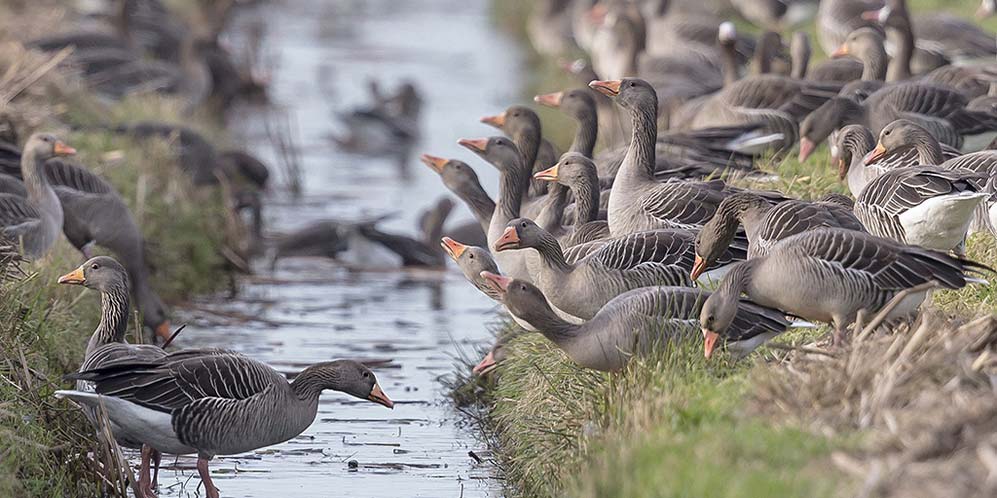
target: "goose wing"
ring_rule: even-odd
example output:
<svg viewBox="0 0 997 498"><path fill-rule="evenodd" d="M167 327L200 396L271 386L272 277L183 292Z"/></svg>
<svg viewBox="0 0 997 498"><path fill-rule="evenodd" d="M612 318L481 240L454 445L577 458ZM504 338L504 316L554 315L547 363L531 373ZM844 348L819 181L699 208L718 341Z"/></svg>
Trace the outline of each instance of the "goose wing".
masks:
<svg viewBox="0 0 997 498"><path fill-rule="evenodd" d="M830 203L815 203L804 201L785 201L774 206L767 212L758 236L758 241L766 250L778 241L799 233L823 227L856 229L864 231L863 225L848 209L841 205Z"/></svg>
<svg viewBox="0 0 997 498"><path fill-rule="evenodd" d="M41 215L37 210L25 197L9 194L0 194L0 232L9 237L15 238L37 227L41 222Z"/></svg>
<svg viewBox="0 0 997 498"><path fill-rule="evenodd" d="M586 258L586 262L595 263L607 269L627 271L643 265L653 264L667 266L681 266L691 268L694 260L693 237L691 233L685 230L666 230L638 232L611 240L599 250Z"/></svg>
<svg viewBox="0 0 997 498"><path fill-rule="evenodd" d="M645 212L652 217L669 222L677 226L694 227L704 224L711 218L725 195L722 191L723 185L722 181L706 182L672 180L660 184L637 201Z"/></svg>
<svg viewBox="0 0 997 498"><path fill-rule="evenodd" d="M57 158L46 161L43 167L44 174L55 189L71 190L79 194L90 194L105 195L115 193L115 189L107 182L97 175L84 168L61 159Z"/></svg>

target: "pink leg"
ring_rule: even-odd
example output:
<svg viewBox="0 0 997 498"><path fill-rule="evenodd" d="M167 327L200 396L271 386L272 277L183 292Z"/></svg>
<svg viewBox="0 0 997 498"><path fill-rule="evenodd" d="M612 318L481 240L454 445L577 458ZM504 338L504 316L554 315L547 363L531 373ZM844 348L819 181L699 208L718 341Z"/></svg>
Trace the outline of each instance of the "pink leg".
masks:
<svg viewBox="0 0 997 498"><path fill-rule="evenodd" d="M197 467L201 480L204 485L207 498L219 498L219 491L214 485L211 479L208 467L208 459L198 456Z"/></svg>
<svg viewBox="0 0 997 498"><path fill-rule="evenodd" d="M160 467L162 454L157 450L151 448L151 456L153 464L153 475L151 485L152 483L152 489L154 490L158 488L158 474Z"/></svg>
<svg viewBox="0 0 997 498"><path fill-rule="evenodd" d="M139 475L139 490L142 494L141 498L156 498L150 480L150 460L153 449L147 445L143 445L141 451L141 461Z"/></svg>

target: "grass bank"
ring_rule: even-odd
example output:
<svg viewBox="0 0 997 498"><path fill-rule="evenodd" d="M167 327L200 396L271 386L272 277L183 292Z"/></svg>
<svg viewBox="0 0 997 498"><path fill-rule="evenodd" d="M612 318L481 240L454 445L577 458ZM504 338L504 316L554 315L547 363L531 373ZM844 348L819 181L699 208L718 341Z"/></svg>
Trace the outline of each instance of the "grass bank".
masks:
<svg viewBox="0 0 997 498"><path fill-rule="evenodd" d="M78 150L81 162L113 184L124 197L144 232L153 273L153 285L167 303L178 303L193 295L217 290L229 280L230 272L223 255L231 229L222 196L216 188L194 188L182 172L167 141L138 141L108 132L99 126L148 119L182 123L214 137L225 137L220 124L205 117L181 117L181 102L154 96L137 97L118 103L107 103L89 92L53 56L25 51L17 38L33 32L25 27L44 25L45 20L66 16L56 1L34 3L0 2L0 112L14 121L23 140L36 129L55 132ZM56 278L79 265L83 257L64 239L41 261L22 261L19 270L0 282L0 496L37 497L99 496L113 493L96 461L108 462L79 411L51 396L53 391L67 386L61 376L79 368L87 339L98 321L99 299L96 293L56 284ZM137 316L128 337L132 342L139 341ZM97 454L96 459L86 458L88 451Z"/></svg>
<svg viewBox="0 0 997 498"><path fill-rule="evenodd" d="M493 447L510 497L807 497L880 496L885 497L992 496L995 489L989 478L997 461L997 406L989 379L997 366L994 359L997 325L991 315L996 309L993 286L972 286L962 291L935 292L932 305L913 324L859 336L847 349L828 351L814 344L828 329L793 330L737 364L725 357L703 360L701 342L680 344L633 361L622 373L608 374L580 369L539 334L523 334L508 342L506 358L488 379L455 392L477 394L483 432ZM761 167L780 176L774 184L735 183L779 190L807 199L847 190L831 166L826 145L804 165L791 158L763 161ZM534 54L530 57L541 68L527 79L523 97L580 85ZM492 2L495 21L522 40L529 1ZM968 256L991 266L997 265L997 241L989 235L975 235L969 242ZM975 2L926 0L912 2L916 9L936 8L971 16ZM545 130L558 130L550 137L563 146L573 129L565 119L543 112Z"/></svg>

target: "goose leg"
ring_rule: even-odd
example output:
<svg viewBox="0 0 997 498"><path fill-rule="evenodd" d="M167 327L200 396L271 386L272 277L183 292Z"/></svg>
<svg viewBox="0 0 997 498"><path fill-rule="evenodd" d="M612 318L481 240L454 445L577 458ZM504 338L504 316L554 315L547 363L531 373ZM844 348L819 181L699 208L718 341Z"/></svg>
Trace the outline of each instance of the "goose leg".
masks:
<svg viewBox="0 0 997 498"><path fill-rule="evenodd" d="M153 490L158 489L158 474L160 467L162 454L157 450L151 448L151 456L153 464L153 475L151 484Z"/></svg>
<svg viewBox="0 0 997 498"><path fill-rule="evenodd" d="M141 494L141 498L155 498L154 490L155 486L150 482L150 463L151 455L154 450L147 445L143 445L141 449L141 461L139 473L139 491Z"/></svg>
<svg viewBox="0 0 997 498"><path fill-rule="evenodd" d="M199 455L197 463L197 469L202 482L205 487L205 491L207 498L219 498L219 492L212 482L208 465L209 460Z"/></svg>

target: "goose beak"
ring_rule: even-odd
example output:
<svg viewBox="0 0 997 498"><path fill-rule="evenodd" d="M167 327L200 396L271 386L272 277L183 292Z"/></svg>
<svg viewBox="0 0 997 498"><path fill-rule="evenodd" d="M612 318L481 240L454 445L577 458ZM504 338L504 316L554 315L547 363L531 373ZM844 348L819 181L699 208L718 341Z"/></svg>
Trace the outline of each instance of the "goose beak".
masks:
<svg viewBox="0 0 997 498"><path fill-rule="evenodd" d="M885 23L889 17L891 10L889 6L885 6L881 8L882 9L866 11L861 14L861 18L864 20L869 21L880 23Z"/></svg>
<svg viewBox="0 0 997 498"><path fill-rule="evenodd" d="M805 137L801 137L799 147L799 157L798 159L800 163L804 162L808 159L815 149L816 145L813 141Z"/></svg>
<svg viewBox="0 0 997 498"><path fill-rule="evenodd" d="M557 108L561 105L561 101L563 97L563 92L556 92L540 95L534 96L534 101L539 104L548 107Z"/></svg>
<svg viewBox="0 0 997 498"><path fill-rule="evenodd" d="M604 4L600 3L597 3L591 7L588 12L588 17L590 22L596 25L600 25L603 23L608 12L608 8Z"/></svg>
<svg viewBox="0 0 997 498"><path fill-rule="evenodd" d="M532 177L537 180L544 180L554 182L558 181L558 165L555 165L547 169L539 172Z"/></svg>
<svg viewBox="0 0 997 498"><path fill-rule="evenodd" d="M690 276L693 281L697 280L706 268L706 261L698 255L696 255L693 267Z"/></svg>
<svg viewBox="0 0 997 498"><path fill-rule="evenodd" d="M499 113L501 114L490 116L481 117L480 122L487 124L496 128L501 129L505 124L506 116L506 112Z"/></svg>
<svg viewBox="0 0 997 498"><path fill-rule="evenodd" d="M420 157L420 161L438 173L442 174L444 166L449 161L444 158L427 154L422 154Z"/></svg>
<svg viewBox="0 0 997 498"><path fill-rule="evenodd" d="M394 402L389 398L385 394L377 383L375 383L368 397L368 400L385 406L390 409L393 409Z"/></svg>
<svg viewBox="0 0 997 498"><path fill-rule="evenodd" d="M54 153L58 156L71 156L77 153L76 149L67 145L61 141L56 141L53 148Z"/></svg>
<svg viewBox="0 0 997 498"><path fill-rule="evenodd" d="M838 168L839 180L843 181L846 178L848 170L848 166L844 160L844 159L840 157L836 159Z"/></svg>
<svg viewBox="0 0 997 498"><path fill-rule="evenodd" d="M508 287L512 280L511 278L500 275L487 271L481 271L480 276L485 279L492 288L496 290L499 294L503 295L508 291Z"/></svg>
<svg viewBox="0 0 997 498"><path fill-rule="evenodd" d="M490 351L476 366L472 368L472 373L476 375L480 375L484 373L489 370L497 364L494 357L493 353Z"/></svg>
<svg viewBox="0 0 997 498"><path fill-rule="evenodd" d="M837 48L831 55L833 57L841 57L849 55L849 51L848 47L844 44L843 44Z"/></svg>
<svg viewBox="0 0 997 498"><path fill-rule="evenodd" d="M155 328L155 333L163 339L164 343L170 339L172 335L171 328L171 323L167 320L162 323Z"/></svg>
<svg viewBox="0 0 997 498"><path fill-rule="evenodd" d="M86 281L82 267L80 267L69 273L58 278L58 283L61 284L83 285Z"/></svg>
<svg viewBox="0 0 997 498"><path fill-rule="evenodd" d="M467 246L448 237L442 237L441 246L448 254L456 262L467 248Z"/></svg>
<svg viewBox="0 0 997 498"><path fill-rule="evenodd" d="M514 227L507 227L503 233L500 239L496 241L495 246L496 251L499 252L509 249L516 249L519 247L520 241L517 231Z"/></svg>
<svg viewBox="0 0 997 498"><path fill-rule="evenodd" d="M622 80L594 80L589 83L589 87L607 96L612 97L619 95L622 82Z"/></svg>
<svg viewBox="0 0 997 498"><path fill-rule="evenodd" d="M487 139L458 139L458 144L476 153L483 153L485 152L488 141Z"/></svg>
<svg viewBox="0 0 997 498"><path fill-rule="evenodd" d="M880 143L877 143L876 148L869 152L863 159L864 165L869 165L885 156L887 152L886 148Z"/></svg>
<svg viewBox="0 0 997 498"><path fill-rule="evenodd" d="M704 339L704 355L706 359L710 359L720 335L715 332L709 330L703 329Z"/></svg>

